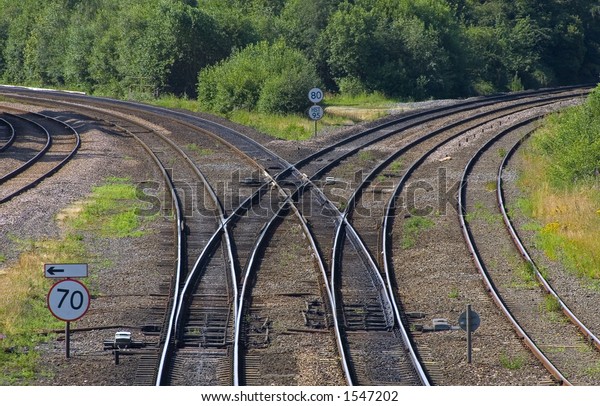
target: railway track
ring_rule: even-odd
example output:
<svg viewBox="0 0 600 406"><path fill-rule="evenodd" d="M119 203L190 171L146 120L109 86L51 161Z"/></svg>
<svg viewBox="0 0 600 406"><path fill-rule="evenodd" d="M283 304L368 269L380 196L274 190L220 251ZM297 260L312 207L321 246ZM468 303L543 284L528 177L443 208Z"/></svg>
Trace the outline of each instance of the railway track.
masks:
<svg viewBox="0 0 600 406"><path fill-rule="evenodd" d="M465 168L461 191L461 215L464 220L465 237L494 299L513 322L516 330L533 352L550 371L560 385L593 385L598 383L589 373L600 361L600 352L591 350L591 346L598 348L599 339L569 309L550 285L526 251L510 223L502 197L502 169L506 162L506 151L514 151L514 145L518 145L524 137L536 128L535 119L528 119L501 132L482 147ZM572 323L565 323L565 318L560 316L559 308ZM496 190L492 188L494 181L489 181L495 177ZM499 227L503 222L507 229Z"/></svg>
<svg viewBox="0 0 600 406"><path fill-rule="evenodd" d="M181 349L182 366L170 370L182 379L179 384L199 384L187 380L185 371L198 364L197 356L201 357L200 365L208 371L203 384L231 384L232 370L243 370L239 384L298 384L298 367L283 365L281 371L264 379L265 366L269 361L278 365L289 347L283 342L297 339L304 340L306 346L316 345L320 337L326 337L330 344L337 341L338 352L348 355L350 367L345 375L351 384L423 384L417 379L411 381L395 366L404 352L406 334L398 331L398 324L409 325L403 312L394 303L396 294L391 286L396 284L380 265L390 262L379 254L387 234L378 235L382 227L363 226L354 209L369 206L360 200L375 176L397 171L388 167L398 159L385 152L369 175L359 181L354 197L342 200L346 207L336 207L323 179L340 161L418 125L440 113L439 120L446 120L443 113L426 112L402 119L337 143L301 160L294 166L246 139L216 126L202 131L215 131L215 138L239 152L250 162L238 181L238 189L228 194L217 189L214 202L227 201L228 205L217 215L213 212L204 216L215 221L188 263L188 271L177 285L196 286L187 296L187 304L179 303L176 307L190 307L199 309L179 319L178 333L166 339ZM271 264L285 261L285 255L276 248L281 233L310 239L295 249L304 256L315 255L314 259L286 272L290 281L300 278L302 288L293 284L273 286L273 277L281 276L281 270ZM344 373L334 372L335 358L330 351L316 360L302 359L310 366L303 374L314 373L315 368L326 369L332 383L343 381ZM279 330L273 327L277 319L285 322L285 314L298 308L295 320ZM236 367L236 355L231 354L230 341L242 342L240 364ZM483 108L469 102L463 106L440 109L449 113ZM184 115L177 118L191 127L198 127L193 118ZM260 180L253 187L241 181L250 172L250 178ZM197 182L183 176L180 190ZM241 323L234 337L229 335L235 319ZM387 346L378 360L370 355ZM362 293L364 286L370 286L373 292L367 296ZM306 352L299 351L292 359L306 358ZM222 238L230 231L232 240L230 245ZM342 329L333 335L330 327L337 324ZM402 144L409 136L402 134L397 136ZM372 365L384 365L379 371ZM179 157L192 155L189 150ZM138 128L129 131L137 136ZM195 270L202 276L194 279ZM515 99L507 98L507 103L514 103ZM291 221L290 212L298 219ZM217 285L227 288L219 292ZM320 268L321 276L313 271ZM266 343L271 352L264 351ZM387 166L379 164L387 159ZM390 341L398 344L390 347ZM349 271L360 269L356 274Z"/></svg>
<svg viewBox="0 0 600 406"><path fill-rule="evenodd" d="M4 133L8 134L0 152L2 158L0 165L0 185L2 186L0 194L0 203L4 203L34 186L57 171L67 162L74 157L80 145L80 136L76 129L66 122L41 114L35 113L14 111L8 114L8 109L4 109L2 121L5 125Z"/></svg>
<svg viewBox="0 0 600 406"><path fill-rule="evenodd" d="M456 307L440 296L453 294L458 297L459 293L466 294L473 280L461 269L466 257L463 247L457 241L454 230L459 230L445 210L452 206L455 189L451 187L456 176L456 160L467 154L472 145L482 141L477 139L483 137L484 129L475 125L470 125L451 136L436 137L427 147L414 148L409 144L405 151L398 151L404 158L402 166L396 164L392 171L388 166L387 180L392 197L387 203L382 230L383 258L386 275L391 278L390 286L397 286L399 298L408 314L430 314L441 317L446 315L444 309ZM436 278L446 278L455 288L450 287L444 294L443 290L427 287L425 291L440 292L435 296L427 296L415 297L416 286L436 286ZM412 219L419 220L411 224L422 224L420 234L426 234L427 238L417 235L411 235L410 228L403 225L411 223ZM427 257L430 263L424 266L418 263L423 254L423 249L427 249L430 253ZM421 188L423 196L406 194L406 189L411 187ZM389 184L389 179L398 176L403 173L402 179L394 187ZM415 158L414 164L407 168L405 162ZM417 332L417 341L436 341L429 339L421 339ZM396 163L393 156L388 161L388 165ZM475 296L479 301L479 293L469 293ZM417 179L414 183L408 183L409 179ZM406 324L415 320L405 319ZM441 383L435 376L433 380ZM426 231L429 226L433 231ZM443 133L443 127L438 132Z"/></svg>

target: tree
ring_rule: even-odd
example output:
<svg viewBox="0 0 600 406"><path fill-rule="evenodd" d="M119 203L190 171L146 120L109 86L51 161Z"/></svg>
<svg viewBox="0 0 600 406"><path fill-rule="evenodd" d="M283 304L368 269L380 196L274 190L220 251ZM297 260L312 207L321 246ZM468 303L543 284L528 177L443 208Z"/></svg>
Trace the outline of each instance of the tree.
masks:
<svg viewBox="0 0 600 406"><path fill-rule="evenodd" d="M302 110L307 106L306 91L312 87L319 84L319 79L314 69L305 56L299 51L289 47L282 40L272 44L264 41L234 52L230 58L215 65L202 70L199 75L198 98L205 109L221 113L228 113L236 109L259 110L264 112L277 113L297 112Z"/></svg>

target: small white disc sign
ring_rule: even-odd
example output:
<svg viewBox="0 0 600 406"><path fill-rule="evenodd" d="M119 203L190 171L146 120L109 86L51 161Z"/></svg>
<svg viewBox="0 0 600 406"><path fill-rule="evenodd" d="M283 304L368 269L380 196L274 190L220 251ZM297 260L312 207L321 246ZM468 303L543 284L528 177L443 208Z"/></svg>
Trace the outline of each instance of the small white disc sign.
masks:
<svg viewBox="0 0 600 406"><path fill-rule="evenodd" d="M309 101L313 103L318 103L323 100L324 95L320 88L314 88L309 91L308 96Z"/></svg>
<svg viewBox="0 0 600 406"><path fill-rule="evenodd" d="M313 120L320 120L323 116L324 112L321 106L316 105L310 107L308 113L309 117Z"/></svg>

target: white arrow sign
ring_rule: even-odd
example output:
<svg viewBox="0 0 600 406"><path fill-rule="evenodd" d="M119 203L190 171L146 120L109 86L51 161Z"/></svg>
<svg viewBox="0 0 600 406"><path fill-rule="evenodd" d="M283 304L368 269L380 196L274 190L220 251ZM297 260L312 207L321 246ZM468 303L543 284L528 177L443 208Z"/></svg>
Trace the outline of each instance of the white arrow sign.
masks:
<svg viewBox="0 0 600 406"><path fill-rule="evenodd" d="M76 320L82 317L88 310L90 303L90 297L89 292L85 286L80 281L68 279L57 282L53 285L47 296L47 301L48 307L53 315L59 319L67 322Z"/></svg>
<svg viewBox="0 0 600 406"><path fill-rule="evenodd" d="M47 278L84 278L88 276L88 264L45 264L44 269L44 276Z"/></svg>

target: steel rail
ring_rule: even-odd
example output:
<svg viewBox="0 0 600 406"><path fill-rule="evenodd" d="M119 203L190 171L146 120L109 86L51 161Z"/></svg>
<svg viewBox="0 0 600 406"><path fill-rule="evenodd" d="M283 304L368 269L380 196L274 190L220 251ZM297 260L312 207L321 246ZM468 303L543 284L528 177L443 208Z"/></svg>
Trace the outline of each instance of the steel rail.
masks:
<svg viewBox="0 0 600 406"><path fill-rule="evenodd" d="M561 93L570 90L584 89L587 87L591 88L596 85L589 85L577 86L568 86L549 89L532 90L515 93L504 94L493 96L489 96L482 98L469 99L454 104L430 109L421 110L403 115L399 118L379 125L356 134L345 138L309 155L294 164L297 168L307 164L311 161L344 145L370 134L404 122L419 118L423 119L409 125L408 128L424 123L431 120L448 116L453 114L491 105L505 101L512 101L548 94ZM405 128L392 131L375 138L362 146L365 147L386 138L395 133L405 130ZM444 113L439 115L436 113Z"/></svg>
<svg viewBox="0 0 600 406"><path fill-rule="evenodd" d="M168 184L171 196L175 209L175 216L177 232L177 267L175 275L174 286L170 293L172 294L169 299L171 306L171 311L166 310L169 317L169 322L167 328L167 333L163 335L161 331L160 339L162 340L161 348L167 347L171 337L174 316L175 304L178 300L179 290L178 288L183 271L183 260L184 254L183 231L185 227L185 222L181 206L181 202L176 192L175 186L171 178L160 160L151 148L144 143L137 135L133 134L132 135L148 153L156 163L164 179ZM166 351L161 352L155 383L155 387L161 384L166 364L168 360Z"/></svg>
<svg viewBox="0 0 600 406"><path fill-rule="evenodd" d="M514 131L518 128L532 124L544 115L540 115L523 120L500 132L475 153L465 167L461 178L458 197L459 219L461 226L461 230L465 239L468 248L471 253L476 266L483 279L489 293L496 304L511 324L517 334L532 353L544 366L555 379L562 385L571 386L571 384L566 378L552 363L537 346L516 320L504 302L491 279L487 269L484 264L480 255L474 244L473 237L468 224L465 219L467 212L464 202L466 195L467 177L475 163L486 148L498 139Z"/></svg>
<svg viewBox="0 0 600 406"><path fill-rule="evenodd" d="M185 246L182 232L185 228L185 216L182 211L181 204L175 185L161 161L147 144L133 132L122 128L143 146L157 164L169 186L172 197L176 197L175 203L178 228L178 263L174 287L173 304L170 313L167 333L165 337L165 344L162 348L155 385L160 386L164 379L163 375L171 350L171 346L176 344L178 331L177 327L181 321L180 314L183 299L187 291L189 284L196 272L201 256L196 260L192 272L188 272L188 276L182 288L180 289L183 268L182 259L184 255ZM203 183L219 213L219 230L222 230L225 236L229 255L229 262L233 264L229 234L228 230L223 228L225 221L223 205L205 176L188 156L175 142L144 125L124 118L119 118L149 131L171 146L174 151L179 154L196 175ZM212 244L214 235L202 250L206 251ZM232 287L236 289L234 282Z"/></svg>
<svg viewBox="0 0 600 406"><path fill-rule="evenodd" d="M22 187L18 190L0 199L0 204L4 203L27 190L31 189L43 180L53 175L67 163L78 151L81 145L81 138L79 132L69 124L46 115L38 113L31 113L36 115L55 122L66 127L74 134L76 142L74 148L57 164L51 169L39 176L33 181ZM51 146L51 137L47 130L44 127L44 131L48 134L49 139L45 148L47 152ZM6 177L0 178L0 184L6 181ZM26 168L17 171L17 174L23 172ZM16 175L14 170L12 178ZM42 158L41 154L38 159L38 160ZM30 167L33 163L29 165Z"/></svg>
<svg viewBox="0 0 600 406"><path fill-rule="evenodd" d="M516 143L512 146L503 159L499 167L497 175L497 192L496 194L499 208L502 214L504 223L510 234L511 238L517 249L523 258L531 267L534 271L537 279L540 283L545 291L555 299L560 306L562 311L578 328L597 349L600 350L600 340L568 307L542 274L534 260L532 259L515 229L506 209L502 184L502 179L503 171L509 160L523 142L532 134L528 133Z"/></svg>
<svg viewBox="0 0 600 406"><path fill-rule="evenodd" d="M328 300L332 310L332 315L334 323L334 331L340 359L345 378L349 386L353 385L352 377L345 352L340 332L339 323L335 306L335 296L332 289L329 285L326 269L322 257L319 253L314 236L310 230L306 221L293 201L308 187L314 186L309 179L302 179L302 184L290 195L285 194L284 190L281 187L279 192L284 194L285 200L276 214L268 221L255 241L254 246L251 252L251 256L246 266L240 299L240 307L238 311L234 348L235 360L234 373L238 374L235 385L239 385L239 372L240 336L241 323L238 321L242 319L244 309L243 304L247 289L248 282L254 269L256 254L262 246L266 240L266 236L286 207L288 205L299 219L304 232L309 241L321 272L328 296ZM271 181L278 185L275 178L271 178Z"/></svg>
<svg viewBox="0 0 600 406"><path fill-rule="evenodd" d="M15 118L16 119L25 121L31 124L36 127L40 128L45 134L46 142L42 149L24 163L14 170L0 177L0 184L1 184L25 171L26 169L30 167L42 157L50 148L52 144L52 140L51 136L49 132L45 127L38 123L30 119L5 112L5 114ZM33 115L34 113L28 113Z"/></svg>
<svg viewBox="0 0 600 406"><path fill-rule="evenodd" d="M183 115L186 116L193 118L195 120L196 120L199 118L187 115ZM289 165L287 169L286 167L286 171L290 170L291 168ZM222 139L219 137L218 137L218 138ZM171 113L173 113L172 111Z"/></svg>
<svg viewBox="0 0 600 406"><path fill-rule="evenodd" d="M369 260L372 269L377 269L377 267L371 256L368 253L368 251L360 239L360 238L352 226L339 212L335 206L331 206L339 213L338 217L342 218L340 224L344 221L351 231L351 234L358 243L362 249L364 251L368 262ZM276 178L281 177L284 173L291 172L299 173L299 170L294 166L288 165ZM239 349L236 345L234 352L236 354L234 357L234 363L238 363ZM332 305L335 306L335 295L332 287L330 293ZM267 227L263 227L259 240L262 240L266 234ZM236 325L236 331L235 336L239 337L239 329L241 328L241 324L238 322ZM239 302L241 307L243 302L243 298L245 294L245 288L243 288L240 300ZM321 194L325 202L329 200L323 195L321 190L315 187L316 192ZM240 306L236 320L240 321L242 314L242 310ZM389 296L387 290L385 294L387 300L391 303L391 300ZM253 263L253 259L255 251L253 249L251 256L251 264ZM247 271L244 280L247 281L249 276L249 271ZM234 367L234 371L239 371L239 364L236 364L236 367ZM427 382L426 378L422 373L422 380ZM237 384L239 384L239 378L235 379ZM403 335L404 336L408 335L404 330ZM239 342L239 338L235 340L236 344ZM264 173L268 175L268 171L264 170ZM381 278L379 272L375 273ZM339 350L344 350L340 345ZM350 383L351 380L348 377L347 379ZM422 370L422 368L417 367L417 370L420 369ZM381 280L382 284L383 282L385 288L385 283ZM405 338L403 341L408 342ZM321 172L319 171L317 174ZM318 255L318 251L316 251ZM340 343L338 340L338 344ZM257 244L254 245L257 246ZM332 308L335 309L335 307Z"/></svg>
<svg viewBox="0 0 600 406"><path fill-rule="evenodd" d="M11 135L10 135L8 139L0 148L0 152L1 152L7 149L14 141L16 134L15 135L15 130L11 123L4 119L0 118L0 121L4 122L8 127L10 130Z"/></svg>
<svg viewBox="0 0 600 406"><path fill-rule="evenodd" d="M393 288L394 284L392 280L392 261L389 252L390 219L393 218L393 212L395 209L395 201L407 180L420 164L436 150L465 133L471 130L508 115L515 114L513 112L503 115L472 126L464 130L437 144L418 159L407 169L397 184L388 201L384 214L382 228L382 246L383 266L389 292L389 295L393 301L395 314L399 324L404 326L397 302L396 302ZM388 166L400 156L412 148L418 145L422 142L455 127L455 123L438 129L404 146L385 160L368 174L360 185L355 191L349 200L346 210L348 212L354 207L357 197L364 185L368 183L384 168ZM401 330L403 340L410 350L410 355L415 365L420 365L418 358L409 335L405 327ZM481 118L492 113L483 113L474 117ZM461 120L460 124L464 124L472 120L472 119ZM426 377L425 371L419 371L419 373Z"/></svg>

